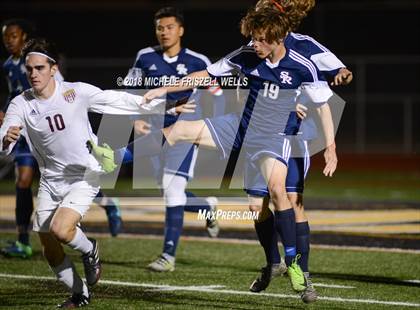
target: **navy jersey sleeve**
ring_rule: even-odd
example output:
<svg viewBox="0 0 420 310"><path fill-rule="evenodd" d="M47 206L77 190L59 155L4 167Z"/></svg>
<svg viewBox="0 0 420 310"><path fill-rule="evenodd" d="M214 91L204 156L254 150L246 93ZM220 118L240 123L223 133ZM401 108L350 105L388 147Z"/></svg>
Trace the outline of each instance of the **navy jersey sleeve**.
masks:
<svg viewBox="0 0 420 310"><path fill-rule="evenodd" d="M335 56L330 50L314 39L312 37L295 33L290 33L290 43L293 49L297 51L304 56L314 62L316 66L320 71L329 76L334 76L338 73L339 69L346 67L342 61Z"/></svg>
<svg viewBox="0 0 420 310"><path fill-rule="evenodd" d="M207 67L207 70L210 76L217 77L233 75L241 73L245 66L246 66L247 56L250 53L254 53L253 47L248 46L243 46L226 56L221 59L215 63Z"/></svg>
<svg viewBox="0 0 420 310"><path fill-rule="evenodd" d="M289 57L301 66L301 84L299 88L301 93L301 102L309 103L315 105L315 107L319 107L328 101L328 100L333 94L324 76L312 61L302 55L294 50L289 50Z"/></svg>

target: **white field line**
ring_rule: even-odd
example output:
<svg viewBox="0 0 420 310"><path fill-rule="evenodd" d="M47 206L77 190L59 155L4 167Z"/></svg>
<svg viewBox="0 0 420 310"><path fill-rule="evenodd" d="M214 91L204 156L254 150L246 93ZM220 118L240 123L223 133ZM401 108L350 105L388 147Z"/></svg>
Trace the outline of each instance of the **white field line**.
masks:
<svg viewBox="0 0 420 310"><path fill-rule="evenodd" d="M420 280L412 279L414 280L405 280L402 282L411 283L420 284Z"/></svg>
<svg viewBox="0 0 420 310"><path fill-rule="evenodd" d="M258 293L258 294L247 291L240 291L223 289L215 289L210 286L210 288L206 286L179 286L163 285L143 283L139 283L105 280L100 280L100 283L111 285L131 287L141 287L155 289L159 289L167 291L189 291L209 293L233 295L260 296L264 296L277 298L300 299L299 295L276 294L272 293ZM338 302L356 303L367 304L375 304L395 306L420 307L420 303L416 303L396 301L385 301L370 299L357 299L322 296L317 298L320 300ZM57 280L52 277L17 275L0 273L0 277L6 278L19 279L49 280Z"/></svg>
<svg viewBox="0 0 420 310"><path fill-rule="evenodd" d="M393 248L373 247L351 246L327 245L311 244L311 248L317 249L336 250L364 251L369 252L399 253L412 254L420 254L420 250L408 249ZM185 241L199 241L215 243L236 244L244 244L259 245L259 242L256 240L242 239L226 238L215 238L192 236L181 236L181 239ZM138 239L162 240L162 235L144 234L120 234L117 238ZM89 235L100 237L108 237L110 233L89 233Z"/></svg>
<svg viewBox="0 0 420 310"><path fill-rule="evenodd" d="M319 283L313 282L313 286L320 287L330 288L347 289L353 289L357 287L351 286L337 285L333 284L329 284Z"/></svg>
<svg viewBox="0 0 420 310"><path fill-rule="evenodd" d="M351 246L327 245L311 244L311 248L315 249L338 250L360 251L371 252L397 253L412 254L420 254L420 250L409 249L391 248L373 247ZM181 240L187 241L199 241L215 243L234 244L242 244L259 245L259 242L256 240L242 239L226 238L215 238L192 236L181 236ZM118 234L118 239L139 239L158 240L162 240L162 235L144 234L124 234ZM88 233L89 236L98 237L100 238L109 237L109 233ZM17 231L14 229L0 229L1 232L14 233Z"/></svg>

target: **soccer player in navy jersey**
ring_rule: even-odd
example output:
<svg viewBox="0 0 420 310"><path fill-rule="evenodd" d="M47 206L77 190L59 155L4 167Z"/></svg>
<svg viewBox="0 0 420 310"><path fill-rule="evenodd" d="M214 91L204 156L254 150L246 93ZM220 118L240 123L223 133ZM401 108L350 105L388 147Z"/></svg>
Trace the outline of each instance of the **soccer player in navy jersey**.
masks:
<svg viewBox="0 0 420 310"><path fill-rule="evenodd" d="M34 174L37 169L37 163L30 151L27 142L23 136L14 149L14 159L16 167L16 224L18 232L18 240L1 250L1 253L9 257L15 257L28 258L32 256L32 250L29 240L29 226L33 209L33 203L31 186L33 181ZM1 27L3 38L3 42L10 56L3 65L3 71L8 83L9 93L7 100L0 110L0 126L1 126L4 115L11 100L22 92L30 88L26 73L25 63L21 56L21 51L25 42L30 38L33 33L33 26L28 22L21 19L12 19L4 22ZM105 197L101 191L95 201L105 209L108 217L110 232L114 236L119 233L121 226L121 218L119 208L112 199ZM53 78L59 81L64 81L61 74L58 70Z"/></svg>
<svg viewBox="0 0 420 310"><path fill-rule="evenodd" d="M194 121L180 121L162 130L167 143L172 146L179 142L187 141L207 147L218 149L224 157L228 157L231 150L242 148L246 157L245 189L250 198L250 209L253 210L253 199L271 198L275 210L272 222L276 230L281 235L285 248L285 261L293 289L298 292L305 292L310 284L297 263L299 255L296 249L296 227L295 214L286 192L286 179L288 171L288 161L294 149L304 148L302 141L296 138L301 123L294 109L298 100L304 99L316 107L320 116L327 147L325 151L326 163L325 175L332 175L335 170L336 157L332 116L327 102L332 93L326 81L313 62L288 46L288 38L289 22L272 9L263 9L256 11L251 11L242 20L242 34L253 39L253 46L244 46L225 57L205 70L190 74L176 85L152 90L145 94L145 98L150 99L163 96L169 93L190 89L204 79L210 77L218 77L230 74L243 74L248 78L250 89L242 116L234 114ZM114 165L114 160L120 162L127 150L132 151L136 143L136 156L144 156L159 152L161 145L157 132L139 139L125 148L113 152L106 148L94 146L93 153L104 166ZM268 204L263 204L262 216L267 215Z"/></svg>
<svg viewBox="0 0 420 310"><path fill-rule="evenodd" d="M259 0L254 9L271 8L290 20L290 28L286 43L289 47L294 49L313 62L323 74L333 79L332 85L348 85L352 80L353 76L351 71L329 50L310 36L294 33L303 19L315 4L315 0L292 0L288 1L272 0ZM304 181L310 166L310 157L307 153L307 143L311 140L316 138L317 134L316 126L312 119L308 117L302 123L299 137L303 142L305 156L290 157L286 184L286 188L289 199L294 207L296 219L297 250L300 255L299 264L305 274L306 278L310 281L308 264L310 248L310 230L307 217L304 211L303 201ZM263 268L260 276L250 286L251 292L259 292L267 288L272 278L284 272L284 266L281 261L279 252L276 244L277 236L272 226L269 213L265 220L259 220L254 223L260 242L264 249L266 254L267 265ZM317 293L313 287L309 286L301 296L304 302L314 302L317 298ZM256 201L255 209L260 210L263 203L268 203L268 199ZM303 117L305 117L305 110L301 110ZM299 105L302 109L306 108Z"/></svg>
<svg viewBox="0 0 420 310"><path fill-rule="evenodd" d="M160 155L151 157L151 161L157 181L162 188L166 206L166 213L163 250L161 255L147 267L152 270L162 272L173 271L175 267L175 256L178 243L182 231L184 211L195 212L202 210L214 212L218 201L215 197L201 198L186 190L187 182L192 179L198 150L197 146L189 143L183 143L169 148ZM207 57L182 46L182 39L184 32L184 17L178 9L171 7L164 7L156 12L154 18L156 37L160 45L141 49L138 53L133 67L129 72L128 78L142 78L144 88L155 88L163 85L165 79L181 78L192 72L203 70L211 64ZM160 129L180 120L197 120L201 118L201 109L198 104L194 114L184 114L179 116L167 115L163 116L159 115L140 119L134 122L135 134L146 135L152 130ZM214 106L214 113L218 115L223 114L224 106L224 97L221 88L216 86L208 90L213 94ZM197 91L187 90L182 92L169 94L167 99L174 100L188 97L198 103L200 99L201 92ZM210 237L217 237L219 230L217 220L206 220L206 227Z"/></svg>
<svg viewBox="0 0 420 310"><path fill-rule="evenodd" d="M2 249L2 253L8 256L27 258L32 256L32 250L29 240L29 226L33 208L32 192L31 187L33 178L37 165L35 158L31 155L27 143L23 137L15 149L14 159L16 167L16 223L18 234L18 240L7 247ZM3 23L2 28L3 43L10 56L4 63L2 68L8 84L9 92L6 102L2 105L0 113L0 127L6 111L11 100L22 92L30 87L29 83L26 76L26 71L24 61L21 57L21 51L25 42L32 33L32 28L30 24L23 20L16 19L7 21Z"/></svg>

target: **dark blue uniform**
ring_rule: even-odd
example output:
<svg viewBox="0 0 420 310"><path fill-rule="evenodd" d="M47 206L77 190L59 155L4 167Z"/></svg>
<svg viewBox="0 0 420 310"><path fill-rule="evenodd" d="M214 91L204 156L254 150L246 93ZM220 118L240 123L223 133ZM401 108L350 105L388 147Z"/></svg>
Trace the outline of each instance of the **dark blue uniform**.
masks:
<svg viewBox="0 0 420 310"><path fill-rule="evenodd" d="M166 79L181 78L193 72L205 70L211 64L209 60L206 56L192 51L186 48L182 48L178 55L171 57L165 56L160 46L144 48L138 52L134 67L131 71L137 77L141 77L142 81L142 85L146 88L155 88L163 85L158 82L162 82ZM197 147L187 143L180 143L171 147L161 156L152 158L152 162L154 166L156 179L160 182L163 173L173 174L182 176L188 179L193 177L193 171L196 160L197 152ZM177 100L186 97L196 100L197 107L195 113L187 114L182 114L178 116L171 115L159 116L152 116L151 122L153 129L160 129L171 125L178 120L197 120L201 119L201 108L199 104L199 91L188 91L168 94L168 99L173 100ZM215 98L223 99L221 90L215 92Z"/></svg>
<svg viewBox="0 0 420 310"><path fill-rule="evenodd" d="M9 95L5 104L2 110L6 112L9 104L12 99L17 96L23 91L28 89L31 87L28 81L26 74L26 70L24 61L21 57L17 60L13 59L11 55L3 65L3 69L8 85L9 91ZM24 137L21 136L14 149L13 153L15 162L17 166L29 166L35 168L37 167L36 159L31 155L29 147Z"/></svg>
<svg viewBox="0 0 420 310"><path fill-rule="evenodd" d="M304 175L307 170L305 163L309 155L304 141L296 138L300 133L300 121L296 114L295 109L297 99L312 102L315 106L324 104L333 93L313 62L285 44L286 48L286 55L278 63L272 64L268 60L259 58L252 47L248 46L239 49L207 68L210 75L216 77L228 74L242 74L248 78L250 90L241 118L238 114L231 114L205 120L214 140L223 156L227 157L232 149L242 145L246 156L245 179L245 189L250 195L264 196L268 194L265 182L256 164L257 160L264 156L273 157L287 165L290 157L302 157L301 163L292 163L301 166L296 169L297 176L292 177L295 181L286 183L288 192L296 192L303 188Z"/></svg>

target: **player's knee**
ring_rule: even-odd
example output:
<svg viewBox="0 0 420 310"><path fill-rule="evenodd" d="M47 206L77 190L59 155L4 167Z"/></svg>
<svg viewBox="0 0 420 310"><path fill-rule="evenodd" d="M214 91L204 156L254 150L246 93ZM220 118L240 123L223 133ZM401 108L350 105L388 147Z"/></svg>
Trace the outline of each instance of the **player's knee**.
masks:
<svg viewBox="0 0 420 310"><path fill-rule="evenodd" d="M28 173L22 173L18 175L16 182L16 187L20 188L21 189L25 189L30 188L32 184L33 178L32 174Z"/></svg>
<svg viewBox="0 0 420 310"><path fill-rule="evenodd" d="M185 191L174 191L176 190L168 189L170 190L165 190L164 193L165 202L166 206L170 207L179 206L183 206L185 205L187 201L187 197L186 196Z"/></svg>
<svg viewBox="0 0 420 310"><path fill-rule="evenodd" d="M72 231L75 229L70 227L61 221L56 220L51 222L50 227L49 229L51 234L53 234L56 239L62 243L67 243L71 241L73 236L72 235Z"/></svg>
<svg viewBox="0 0 420 310"><path fill-rule="evenodd" d="M286 190L284 186L280 186L279 184L275 184L271 186L269 186L269 190L270 196L274 203L280 202L286 199L288 199L287 196Z"/></svg>
<svg viewBox="0 0 420 310"><path fill-rule="evenodd" d="M301 194L295 193L289 193L288 196L290 203L292 206L295 212L297 218L304 217L305 215L304 211L303 198Z"/></svg>
<svg viewBox="0 0 420 310"><path fill-rule="evenodd" d="M185 178L181 176L168 174L164 174L162 181L162 183L164 190L165 205L169 207L180 206L186 205L187 201L187 197L185 193L187 182Z"/></svg>
<svg viewBox="0 0 420 310"><path fill-rule="evenodd" d="M254 212L261 212L262 210L262 205L258 204L250 204L249 207L249 211Z"/></svg>

